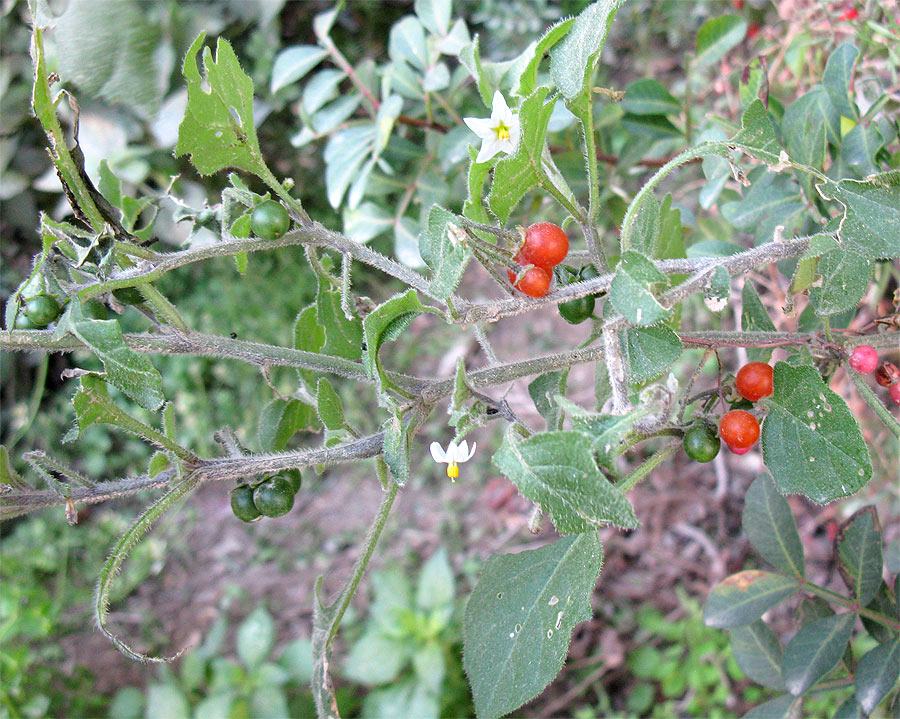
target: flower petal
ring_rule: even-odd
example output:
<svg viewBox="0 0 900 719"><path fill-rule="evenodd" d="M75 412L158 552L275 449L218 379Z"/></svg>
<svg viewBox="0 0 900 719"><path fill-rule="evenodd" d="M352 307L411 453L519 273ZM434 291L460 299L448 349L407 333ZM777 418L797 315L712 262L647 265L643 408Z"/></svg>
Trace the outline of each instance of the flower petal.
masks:
<svg viewBox="0 0 900 719"><path fill-rule="evenodd" d="M491 119L495 125L497 121L507 119L511 114L511 112L502 93L498 90L496 90L492 100L492 106Z"/></svg>
<svg viewBox="0 0 900 719"><path fill-rule="evenodd" d="M477 163L486 162L502 151L503 142L496 140L496 137L492 137L490 140L486 139L483 142L475 161Z"/></svg>
<svg viewBox="0 0 900 719"><path fill-rule="evenodd" d="M489 118L474 118L468 117L463 119L464 123L479 137L483 139L493 139L496 135L495 128L497 124Z"/></svg>
<svg viewBox="0 0 900 719"><path fill-rule="evenodd" d="M456 457L456 462L462 462L466 461L468 453L468 445L466 440L462 440L459 444L457 448Z"/></svg>
<svg viewBox="0 0 900 719"><path fill-rule="evenodd" d="M435 462L442 463L448 463L448 460L446 454L441 446L439 442L433 442L430 446L430 451L433 458Z"/></svg>
<svg viewBox="0 0 900 719"><path fill-rule="evenodd" d="M456 462L464 462L469 460L474 454L477 445L474 441L470 451L467 452L464 457L458 457Z"/></svg>

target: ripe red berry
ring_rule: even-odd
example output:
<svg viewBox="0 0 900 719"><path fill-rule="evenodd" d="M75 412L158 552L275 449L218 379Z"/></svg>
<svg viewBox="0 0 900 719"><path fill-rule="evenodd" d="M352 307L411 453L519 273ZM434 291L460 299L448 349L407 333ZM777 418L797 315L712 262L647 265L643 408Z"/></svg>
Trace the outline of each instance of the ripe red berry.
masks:
<svg viewBox="0 0 900 719"><path fill-rule="evenodd" d="M530 225L525 231L525 241L519 253L524 262L519 264L530 264L546 269L552 268L562 262L568 253L569 243L566 233L554 223L542 222Z"/></svg>
<svg viewBox="0 0 900 719"><path fill-rule="evenodd" d="M746 454L750 451L751 447L740 448L731 446L730 445L726 445L732 453L738 455L742 455Z"/></svg>
<svg viewBox="0 0 900 719"><path fill-rule="evenodd" d="M850 356L849 361L850 367L860 373L867 374L874 371L878 363L878 355L876 350L872 347L868 345L861 345L854 348Z"/></svg>
<svg viewBox="0 0 900 719"><path fill-rule="evenodd" d="M719 428L719 434L722 440L733 451L737 449L748 449L754 445L759 438L760 428L757 419L750 413L745 410L731 410L724 415L720 421Z"/></svg>
<svg viewBox="0 0 900 719"><path fill-rule="evenodd" d="M752 41L758 34L760 30L760 23L751 23L746 30L745 37L748 41Z"/></svg>
<svg viewBox="0 0 900 719"><path fill-rule="evenodd" d="M852 21L857 19L859 15L858 11L855 7L851 7L841 14L838 19L841 21Z"/></svg>
<svg viewBox="0 0 900 719"><path fill-rule="evenodd" d="M900 370L897 366L890 362L885 362L876 370L875 375L876 382L881 386L886 387L896 386L900 380Z"/></svg>
<svg viewBox="0 0 900 719"><path fill-rule="evenodd" d="M900 405L900 383L891 386L889 390L889 395L892 400L896 404Z"/></svg>
<svg viewBox="0 0 900 719"><path fill-rule="evenodd" d="M739 393L747 400L754 402L773 393L773 370L771 366L762 362L752 362L743 366L736 375L736 387Z"/></svg>
<svg viewBox="0 0 900 719"><path fill-rule="evenodd" d="M514 287L530 297L538 298L547 294L549 290L552 279L552 274L549 270L539 267L532 267L526 271L519 281L516 283L516 273L512 270L508 270L508 276L509 280Z"/></svg>

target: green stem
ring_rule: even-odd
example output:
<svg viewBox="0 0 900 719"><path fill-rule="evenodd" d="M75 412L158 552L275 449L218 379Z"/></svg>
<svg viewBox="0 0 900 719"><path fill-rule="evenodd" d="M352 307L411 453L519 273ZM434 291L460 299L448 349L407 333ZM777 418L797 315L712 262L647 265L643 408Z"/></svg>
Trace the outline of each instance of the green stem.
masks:
<svg viewBox="0 0 900 719"><path fill-rule="evenodd" d="M310 218L299 201L290 195L290 194L269 169L261 157L259 157L260 173L260 177L298 216L303 223L309 222Z"/></svg>
<svg viewBox="0 0 900 719"><path fill-rule="evenodd" d="M31 397L29 401L28 409L25 422L17 429L8 443L8 449L11 453L17 443L29 430L35 418L40 406L44 393L48 371L49 361L49 355L44 355L39 364Z"/></svg>
<svg viewBox="0 0 900 719"><path fill-rule="evenodd" d="M883 403L872 391L864 381L859 373L849 367L845 361L844 366L847 373L860 395L879 417L884 425L893 433L895 437L900 438L900 422L894 417Z"/></svg>
<svg viewBox="0 0 900 719"><path fill-rule="evenodd" d="M673 441L657 452L649 459L637 468L617 482L615 487L623 493L629 491L655 468L675 453L680 445L680 441Z"/></svg>
<svg viewBox="0 0 900 719"><path fill-rule="evenodd" d="M150 283L143 283L135 286L140 293L153 307L156 311L168 324L182 332L186 333L190 331L188 326L172 303Z"/></svg>
<svg viewBox="0 0 900 719"><path fill-rule="evenodd" d="M399 485L392 481L389 486L380 506L377 514L369 530L362 553L355 564L351 574L342 590L337 602L337 610L333 617L326 642L326 650L335 637L342 619L366 570L399 490Z"/></svg>
<svg viewBox="0 0 900 719"><path fill-rule="evenodd" d="M802 590L807 591L831 602L837 604L871 620L889 627L895 630L900 630L900 622L891 619L866 607L863 607L841 595L804 580L800 580L800 585Z"/></svg>

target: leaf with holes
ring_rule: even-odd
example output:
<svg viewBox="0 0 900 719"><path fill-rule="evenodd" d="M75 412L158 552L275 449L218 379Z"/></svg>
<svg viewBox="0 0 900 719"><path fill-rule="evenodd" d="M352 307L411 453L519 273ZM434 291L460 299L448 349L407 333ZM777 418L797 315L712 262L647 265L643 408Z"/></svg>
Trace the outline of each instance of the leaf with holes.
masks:
<svg viewBox="0 0 900 719"><path fill-rule="evenodd" d="M590 597L602 565L602 547L595 531L567 537L539 549L492 557L486 563L479 580L467 603L463 625L464 635L464 667L471 686L477 716L481 719L493 719L509 713L539 694L558 673L566 657L572 630L577 623L590 617Z"/></svg>
<svg viewBox="0 0 900 719"><path fill-rule="evenodd" d="M230 44L222 38L218 38L215 60L209 48L203 48L203 63L205 77L201 76L197 63L197 55L205 40L205 32L199 35L188 50L183 63L183 74L187 82L188 100L184 118L179 127L178 140L175 150L176 157L190 155L192 163L201 174L210 174L229 167L241 169L262 177L269 173L260 153L253 117L253 82L242 69Z"/></svg>
<svg viewBox="0 0 900 719"><path fill-rule="evenodd" d="M814 367L808 366L793 366L779 361L774 369L774 395L764 400L769 410L762 427L762 446L764 463L771 473L778 491L783 494L802 493L817 503L826 503L855 493L869 481L873 471L869 451L863 439L858 423L842 398L827 387Z"/></svg>
<svg viewBox="0 0 900 719"><path fill-rule="evenodd" d="M625 528L636 528L638 524L631 503L601 473L592 455L590 438L578 431L557 431L538 434L523 440L519 439L514 429L509 429L493 458L493 464L514 483L526 498L541 504L561 533L586 532L611 524Z"/></svg>

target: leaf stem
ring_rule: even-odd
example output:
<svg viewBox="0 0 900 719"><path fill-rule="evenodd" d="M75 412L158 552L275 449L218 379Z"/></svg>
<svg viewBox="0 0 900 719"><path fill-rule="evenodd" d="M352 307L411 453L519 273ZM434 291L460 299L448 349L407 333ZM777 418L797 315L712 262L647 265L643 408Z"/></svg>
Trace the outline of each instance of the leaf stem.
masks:
<svg viewBox="0 0 900 719"><path fill-rule="evenodd" d="M662 449L658 451L642 464L630 473L617 482L615 487L624 493L630 490L653 470L669 457L675 453L680 445L680 441L676 440L669 443Z"/></svg>
<svg viewBox="0 0 900 719"><path fill-rule="evenodd" d="M889 627L895 630L900 630L900 622L892 619L850 600L843 596L812 583L804 579L799 580L802 589L829 601L830 602L837 604L871 620Z"/></svg>

